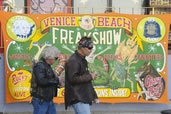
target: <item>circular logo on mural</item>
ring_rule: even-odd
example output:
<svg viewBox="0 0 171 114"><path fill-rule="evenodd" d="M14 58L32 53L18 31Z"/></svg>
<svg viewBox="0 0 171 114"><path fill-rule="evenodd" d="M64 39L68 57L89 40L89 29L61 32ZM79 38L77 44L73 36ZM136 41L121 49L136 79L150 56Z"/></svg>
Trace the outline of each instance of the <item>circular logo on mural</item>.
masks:
<svg viewBox="0 0 171 114"><path fill-rule="evenodd" d="M19 71L14 71L10 76L8 81L8 85L11 96L15 99L24 99L30 96L30 87L31 73L25 70L17 70Z"/></svg>
<svg viewBox="0 0 171 114"><path fill-rule="evenodd" d="M84 17L80 17L79 20L79 25L82 29L86 30L90 30L94 28L95 22L95 17L87 16L82 16Z"/></svg>
<svg viewBox="0 0 171 114"><path fill-rule="evenodd" d="M138 34L142 40L143 40L149 43L156 43L162 40L166 32L165 25L162 20L156 17L149 17L142 19L139 23L137 27Z"/></svg>
<svg viewBox="0 0 171 114"><path fill-rule="evenodd" d="M26 16L15 16L11 17L8 21L6 26L6 30L11 39L15 40L16 41L23 42L27 41L32 38L32 36L35 34L36 30L36 25L34 21L30 18Z"/></svg>

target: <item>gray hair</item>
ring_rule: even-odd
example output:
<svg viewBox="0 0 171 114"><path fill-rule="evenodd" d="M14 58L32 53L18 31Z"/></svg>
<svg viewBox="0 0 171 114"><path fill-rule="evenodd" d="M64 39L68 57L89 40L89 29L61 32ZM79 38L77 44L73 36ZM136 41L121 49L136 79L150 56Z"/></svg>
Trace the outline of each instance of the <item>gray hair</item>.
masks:
<svg viewBox="0 0 171 114"><path fill-rule="evenodd" d="M57 57L60 53L60 52L55 46L52 46L45 48L42 53L42 57L45 59L53 59Z"/></svg>

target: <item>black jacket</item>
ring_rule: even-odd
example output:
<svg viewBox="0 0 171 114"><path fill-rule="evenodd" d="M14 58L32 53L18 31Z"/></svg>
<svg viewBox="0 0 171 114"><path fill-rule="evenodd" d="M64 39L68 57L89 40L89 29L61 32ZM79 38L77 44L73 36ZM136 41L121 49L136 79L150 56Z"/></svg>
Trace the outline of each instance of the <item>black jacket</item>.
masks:
<svg viewBox="0 0 171 114"><path fill-rule="evenodd" d="M33 70L31 84L31 94L34 98L35 97L48 101L49 101L53 99L53 97L57 96L57 86L59 82L58 78L55 76L54 72L49 64L46 63L44 59L40 59L42 60L40 61L33 66Z"/></svg>
<svg viewBox="0 0 171 114"><path fill-rule="evenodd" d="M97 98L97 95L94 89L91 80L92 82L92 78L91 75L88 70L88 66L85 57L82 56L76 51L69 59L66 64L65 67L65 108L66 108L74 103L78 102L82 102L91 104L93 100Z"/></svg>

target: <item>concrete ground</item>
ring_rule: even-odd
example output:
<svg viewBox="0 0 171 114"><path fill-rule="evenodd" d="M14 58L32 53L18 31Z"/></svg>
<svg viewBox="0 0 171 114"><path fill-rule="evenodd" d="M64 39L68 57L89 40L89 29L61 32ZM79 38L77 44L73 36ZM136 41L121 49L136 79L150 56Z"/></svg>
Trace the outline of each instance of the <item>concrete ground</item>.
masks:
<svg viewBox="0 0 171 114"><path fill-rule="evenodd" d="M160 114L162 113L153 111L149 112L145 112L141 111L137 112L133 112L129 111L130 112L124 111L115 111L117 112L111 111L106 111L108 112L104 111L105 112L101 111L93 111L92 114ZM32 114L32 112L9 112L7 113L0 113L1 114ZM71 111L61 111L59 112L57 113L59 114L75 114Z"/></svg>

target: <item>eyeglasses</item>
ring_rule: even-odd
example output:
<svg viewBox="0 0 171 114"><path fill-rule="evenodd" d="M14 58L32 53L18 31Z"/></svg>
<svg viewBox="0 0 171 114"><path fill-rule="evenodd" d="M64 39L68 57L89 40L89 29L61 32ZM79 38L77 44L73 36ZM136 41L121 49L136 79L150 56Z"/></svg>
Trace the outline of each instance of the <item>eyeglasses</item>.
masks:
<svg viewBox="0 0 171 114"><path fill-rule="evenodd" d="M90 50L92 50L93 47L86 47Z"/></svg>
<svg viewBox="0 0 171 114"><path fill-rule="evenodd" d="M55 60L58 60L58 57L55 57Z"/></svg>

